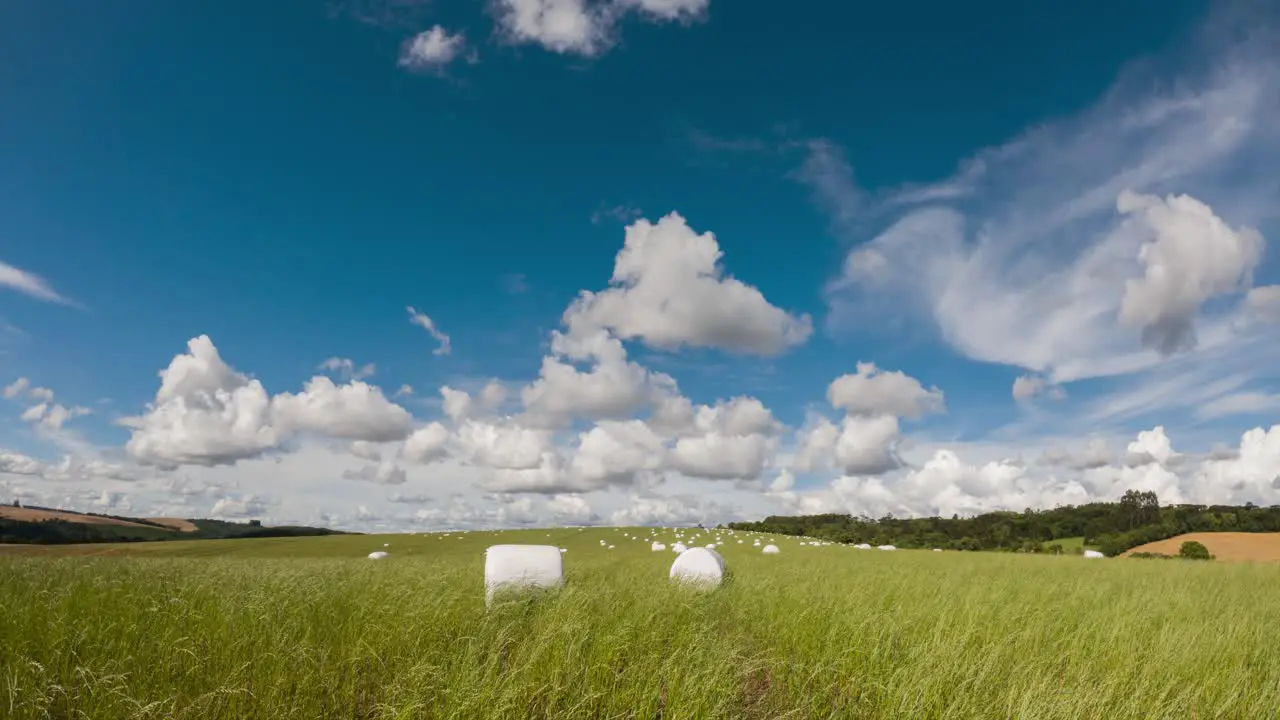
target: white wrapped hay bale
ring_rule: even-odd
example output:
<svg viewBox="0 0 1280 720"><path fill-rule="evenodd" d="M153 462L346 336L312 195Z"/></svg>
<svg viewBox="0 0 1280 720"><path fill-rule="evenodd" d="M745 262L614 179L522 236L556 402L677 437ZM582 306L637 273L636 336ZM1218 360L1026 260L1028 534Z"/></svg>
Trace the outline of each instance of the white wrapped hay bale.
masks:
<svg viewBox="0 0 1280 720"><path fill-rule="evenodd" d="M689 549L683 543L677 542L672 545L672 551L678 554L686 552Z"/></svg>
<svg viewBox="0 0 1280 720"><path fill-rule="evenodd" d="M388 557L388 553L384 551L376 551L368 554L368 559L376 559L374 560L383 559Z"/></svg>
<svg viewBox="0 0 1280 720"><path fill-rule="evenodd" d="M935 548L931 551L936 552L941 552L944 551L940 548Z"/></svg>
<svg viewBox="0 0 1280 720"><path fill-rule="evenodd" d="M870 550L871 546L866 543L855 544L854 546L856 549L863 550Z"/></svg>
<svg viewBox="0 0 1280 720"><path fill-rule="evenodd" d="M701 589L712 589L720 586L724 579L726 568L722 556L713 549L703 548L692 548L681 553L672 564L669 577L682 584Z"/></svg>
<svg viewBox="0 0 1280 720"><path fill-rule="evenodd" d="M876 549L883 551L894 551L898 548L892 545L881 545Z"/></svg>
<svg viewBox="0 0 1280 720"><path fill-rule="evenodd" d="M664 551L668 548L665 544L658 542L653 542L651 545L651 551L655 552Z"/></svg>
<svg viewBox="0 0 1280 720"><path fill-rule="evenodd" d="M761 552L764 554L776 554L780 553L780 549L775 545L770 544L763 547Z"/></svg>
<svg viewBox="0 0 1280 720"><path fill-rule="evenodd" d="M1085 550L1083 554L1084 557L1090 559L1100 559L1106 557L1103 553L1093 550Z"/></svg>
<svg viewBox="0 0 1280 720"><path fill-rule="evenodd" d="M512 545L493 545L486 549L485 574L486 604L490 604L495 594L500 591L536 588L553 588L563 585L563 565L560 547L544 545Z"/></svg>
<svg viewBox="0 0 1280 720"><path fill-rule="evenodd" d="M707 549L715 550L717 546L716 543L710 543L704 546Z"/></svg>

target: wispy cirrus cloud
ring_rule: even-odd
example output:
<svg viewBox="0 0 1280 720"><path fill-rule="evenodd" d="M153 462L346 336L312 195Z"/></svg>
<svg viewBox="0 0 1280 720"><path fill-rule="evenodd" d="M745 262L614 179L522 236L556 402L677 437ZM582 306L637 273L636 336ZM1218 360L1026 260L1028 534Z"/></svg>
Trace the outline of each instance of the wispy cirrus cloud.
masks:
<svg viewBox="0 0 1280 720"><path fill-rule="evenodd" d="M1198 366L1220 356L1277 357L1280 335L1255 323L1268 317L1270 289L1252 285L1277 279L1280 267L1265 255L1266 233L1280 218L1280 187L1264 169L1280 161L1280 130L1272 120L1280 109L1280 52L1274 14L1253 6L1211 19L1190 49L1131 66L1094 106L967 158L953 177L877 195L870 204L824 143L812 145L806 162L827 172L804 174L821 204L842 225L850 225L851 208L866 207L858 221L878 221L883 229L852 250L827 290L829 330L854 333L887 317L906 317L933 329L940 341L970 359L1022 368L1049 385L1170 368L1086 413L1095 420L1118 419L1181 405L1204 419L1256 407L1264 395L1235 395L1260 379L1260 365L1241 367L1237 379L1220 368ZM1201 384L1179 397L1166 392L1194 378ZM1247 22L1249 33L1227 32ZM1218 374L1212 383L1196 373Z"/></svg>
<svg viewBox="0 0 1280 720"><path fill-rule="evenodd" d="M427 331L440 345L432 352L436 355L450 355L452 348L450 336L441 331L430 316L410 306L407 309L410 323Z"/></svg>
<svg viewBox="0 0 1280 720"><path fill-rule="evenodd" d="M46 279L36 274L0 261L0 286L13 290L42 301L72 306L78 306L78 304L56 291Z"/></svg>
<svg viewBox="0 0 1280 720"><path fill-rule="evenodd" d="M435 10L436 0L328 0L327 7L330 17L343 17L374 26L392 29L419 27Z"/></svg>

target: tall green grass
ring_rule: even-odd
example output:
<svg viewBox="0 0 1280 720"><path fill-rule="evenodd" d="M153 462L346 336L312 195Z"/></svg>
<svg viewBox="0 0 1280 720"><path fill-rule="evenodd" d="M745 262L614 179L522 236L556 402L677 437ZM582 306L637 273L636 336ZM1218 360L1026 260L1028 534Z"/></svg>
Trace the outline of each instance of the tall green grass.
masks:
<svg viewBox="0 0 1280 720"><path fill-rule="evenodd" d="M846 547L805 548L779 537L783 554L765 557L748 544L721 547L734 575L727 586L711 594L685 591L666 582L672 553L655 553L609 529L452 536L324 537L170 543L110 550L127 556L76 556L73 549L0 556L0 718L306 718L913 718L1271 718L1280 704L1280 568L1264 565L1171 563L989 554L857 551ZM483 608L483 546L512 540L566 546L566 588L548 597ZM371 562L362 556L390 541L391 558ZM600 537L619 545L613 552L598 546Z"/></svg>

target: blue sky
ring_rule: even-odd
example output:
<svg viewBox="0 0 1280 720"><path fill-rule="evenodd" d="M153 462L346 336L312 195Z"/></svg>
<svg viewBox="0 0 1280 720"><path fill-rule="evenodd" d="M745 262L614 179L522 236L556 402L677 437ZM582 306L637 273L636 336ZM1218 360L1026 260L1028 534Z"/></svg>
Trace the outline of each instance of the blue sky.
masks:
<svg viewBox="0 0 1280 720"><path fill-rule="evenodd" d="M0 482L30 502L389 527L595 521L669 522L805 510L923 513L1076 501L1142 487L1194 502L1265 493L1280 470L1275 325L1280 264L1265 246L1277 233L1279 135L1266 124L1280 96L1273 13L1257 3L1133 2L1117 8L995 2L982 6L844 8L698 0L502 0L493 3L393 0L186 3L52 0L0 8L0 227L3 231L0 363L13 386L0 440L12 457ZM648 228L653 245L637 258L645 281L569 318L580 291L606 291L625 239ZM712 232L721 274L696 293L679 251L708 243ZM598 376L566 378L529 401L545 358ZM678 397L695 408L684 427L655 421L660 403ZM440 386L470 392L473 408L447 414ZM1187 459L1131 459L1170 439ZM220 361L177 359L202 335ZM1257 451L1241 449L1241 434L1257 426L1264 434ZM768 423L732 402L747 396L766 410ZM447 354L422 324L417 311L450 340ZM618 351L584 352L576 341L617 343ZM171 368L168 395L156 373Z"/></svg>

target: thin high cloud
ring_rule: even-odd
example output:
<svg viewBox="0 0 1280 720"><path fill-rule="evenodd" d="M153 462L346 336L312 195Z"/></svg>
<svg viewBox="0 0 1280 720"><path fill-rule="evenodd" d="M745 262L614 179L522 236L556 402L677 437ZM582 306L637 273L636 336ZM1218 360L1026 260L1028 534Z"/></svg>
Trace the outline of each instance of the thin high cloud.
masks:
<svg viewBox="0 0 1280 720"><path fill-rule="evenodd" d="M0 286L13 290L42 301L72 306L79 306L74 302L56 291L46 279L36 274L0 261Z"/></svg>
<svg viewBox="0 0 1280 720"><path fill-rule="evenodd" d="M393 29L410 28L420 26L434 11L435 0L328 0L327 7L330 17L344 17L373 26Z"/></svg>
<svg viewBox="0 0 1280 720"><path fill-rule="evenodd" d="M827 292L830 329L842 333L880 324L874 319L906 315L932 327L942 341L970 359L1022 368L1053 384L1146 371L1181 355L1192 361L1245 349L1253 359L1277 357L1280 340L1274 329L1245 319L1271 290L1250 288L1276 281L1274 263L1265 262L1265 231L1280 215L1280 194L1272 170L1280 159L1280 49L1271 16L1247 15L1257 8L1239 7L1212 20L1179 58L1196 58L1194 65L1158 59L1130 67L1098 103L1075 116L1031 130L1001 146L984 150L963 162L957 174L933 184L918 184L878 199L858 220L880 220L884 229L851 252ZM810 182L825 207L855 207L863 195L849 180L845 206L831 196L840 168L825 162L828 171ZM1255 397L1219 402L1210 414L1258 405L1264 400ZM1222 389L1222 395L1243 392L1258 372L1246 368L1240 385ZM808 155L811 165L829 156L829 148L819 145ZM1227 31L1247 22L1250 33L1240 36ZM1124 415L1104 407L1095 411L1101 418Z"/></svg>
<svg viewBox="0 0 1280 720"><path fill-rule="evenodd" d="M407 310L410 323L419 327L426 331L440 345L433 351L433 355L450 355L452 348L450 336L441 331L430 316L408 305Z"/></svg>

